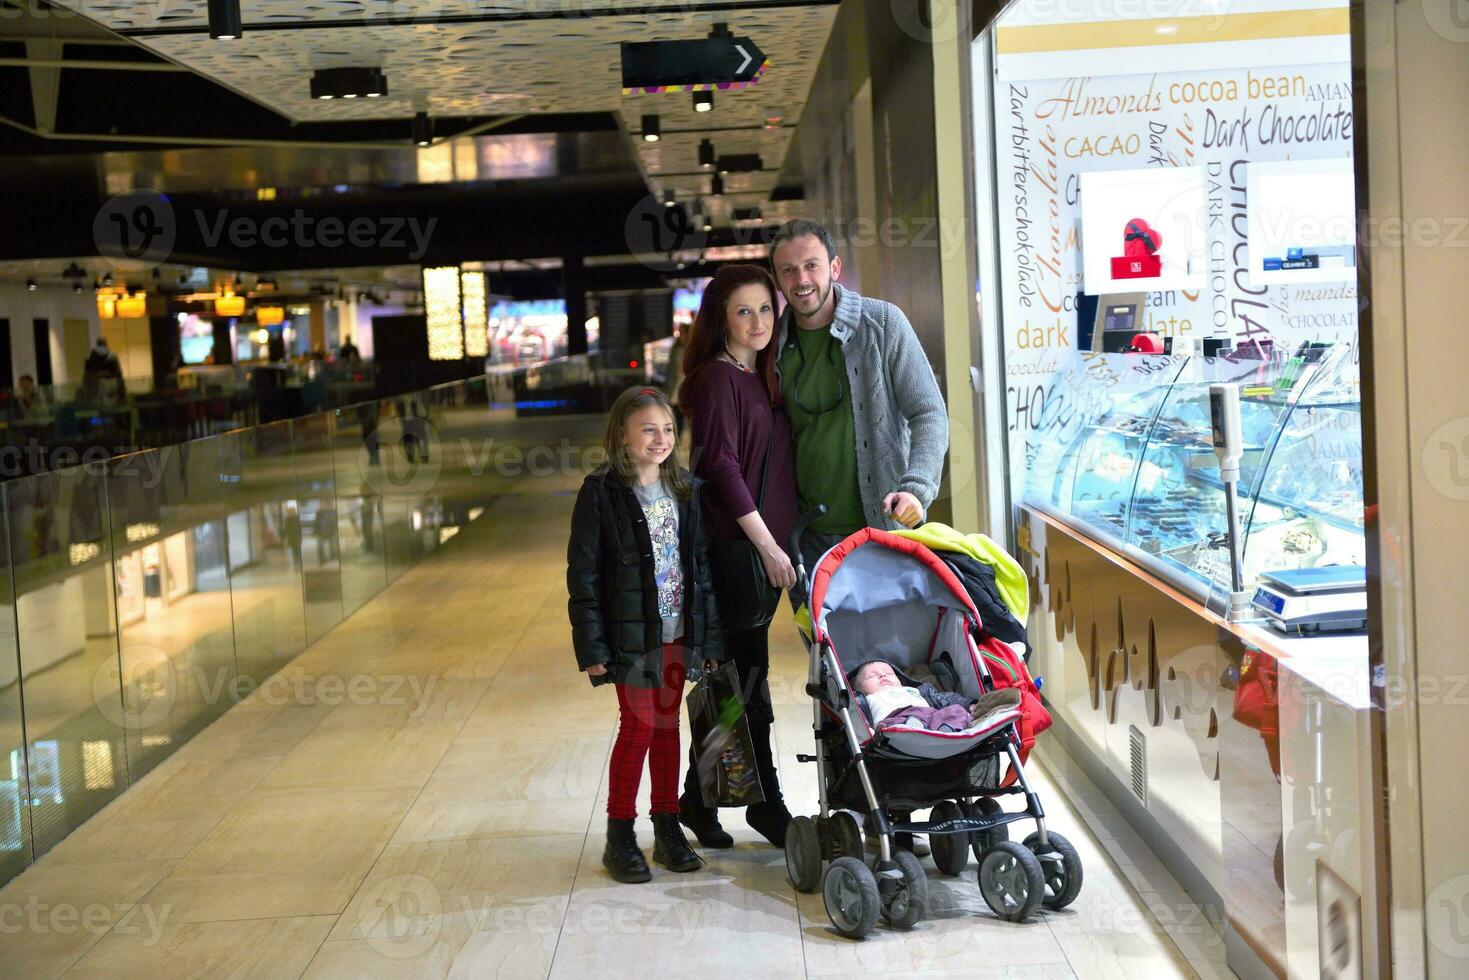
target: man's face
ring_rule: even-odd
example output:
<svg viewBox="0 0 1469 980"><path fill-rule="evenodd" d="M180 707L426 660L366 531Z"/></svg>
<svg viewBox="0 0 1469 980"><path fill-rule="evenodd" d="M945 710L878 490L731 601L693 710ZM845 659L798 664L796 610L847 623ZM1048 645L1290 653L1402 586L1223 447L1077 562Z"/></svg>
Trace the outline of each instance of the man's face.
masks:
<svg viewBox="0 0 1469 980"><path fill-rule="evenodd" d="M781 244L772 255L772 263L781 292L798 316L810 317L824 307L830 297L833 283L840 275L841 264L839 258L829 258L825 247L815 235L805 235Z"/></svg>
<svg viewBox="0 0 1469 980"><path fill-rule="evenodd" d="M891 665L884 662L874 662L866 665L856 675L855 682L858 692L865 694L871 694L882 688L903 686Z"/></svg>

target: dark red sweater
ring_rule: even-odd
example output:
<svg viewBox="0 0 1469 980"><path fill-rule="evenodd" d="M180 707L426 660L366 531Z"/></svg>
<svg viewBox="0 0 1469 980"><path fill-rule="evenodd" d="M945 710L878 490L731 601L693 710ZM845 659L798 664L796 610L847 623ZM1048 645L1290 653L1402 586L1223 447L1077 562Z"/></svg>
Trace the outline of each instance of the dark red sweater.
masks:
<svg viewBox="0 0 1469 980"><path fill-rule="evenodd" d="M709 484L704 499L710 537L729 540L745 536L736 519L756 510L755 502L760 491L764 453L774 425L773 441L770 446L770 470L761 515L776 541L785 549L797 516L793 438L790 421L783 408L771 408L766 388L758 375L742 371L721 359L709 364L684 386L692 417L691 469Z"/></svg>

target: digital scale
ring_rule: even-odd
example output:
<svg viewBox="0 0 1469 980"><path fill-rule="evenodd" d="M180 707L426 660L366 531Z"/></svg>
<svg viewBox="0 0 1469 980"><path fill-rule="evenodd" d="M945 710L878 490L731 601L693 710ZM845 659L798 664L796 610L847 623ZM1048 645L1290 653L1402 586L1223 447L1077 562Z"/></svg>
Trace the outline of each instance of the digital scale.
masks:
<svg viewBox="0 0 1469 980"><path fill-rule="evenodd" d="M1261 574L1252 603L1277 630L1294 634L1360 630L1366 627L1367 609L1364 567L1359 565L1332 565L1313 568L1270 572Z"/></svg>

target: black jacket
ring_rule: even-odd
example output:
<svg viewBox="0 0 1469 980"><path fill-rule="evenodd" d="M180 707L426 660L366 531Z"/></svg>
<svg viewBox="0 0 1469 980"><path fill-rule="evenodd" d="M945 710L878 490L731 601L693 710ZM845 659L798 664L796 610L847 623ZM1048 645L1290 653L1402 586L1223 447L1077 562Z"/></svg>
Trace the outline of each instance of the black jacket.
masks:
<svg viewBox="0 0 1469 980"><path fill-rule="evenodd" d="M999 592L994 568L967 555L956 551L938 551L938 555L958 576L975 604L986 632L1007 643L1028 642L1026 629L1009 610Z"/></svg>
<svg viewBox="0 0 1469 980"><path fill-rule="evenodd" d="M660 686L662 671L662 622L657 605L653 547L643 510L633 491L615 470L606 465L586 477L576 501L571 522L567 579L573 645L580 669L606 663L608 674L589 678L594 685L610 682L648 688ZM678 501L680 546L684 585L684 652L687 666L699 666L705 659L722 660L723 652L700 501L703 482L689 474L694 489L690 500Z"/></svg>

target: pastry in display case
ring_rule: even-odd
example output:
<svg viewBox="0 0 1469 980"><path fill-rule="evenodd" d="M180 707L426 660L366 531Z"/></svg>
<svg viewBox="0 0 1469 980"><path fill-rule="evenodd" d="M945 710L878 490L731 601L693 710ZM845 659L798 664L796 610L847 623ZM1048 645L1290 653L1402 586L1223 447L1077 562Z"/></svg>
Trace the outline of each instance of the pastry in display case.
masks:
<svg viewBox="0 0 1469 980"><path fill-rule="evenodd" d="M1246 587L1268 572L1364 563L1360 397L1357 368L1349 346L1308 344L1289 357L1157 357L1133 355L1081 355L1054 380L1040 428L1032 437L1025 501L1123 553L1219 610L1231 586L1225 493L1212 440L1209 385L1226 382L1239 385L1243 452L1238 490Z"/></svg>

